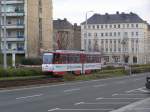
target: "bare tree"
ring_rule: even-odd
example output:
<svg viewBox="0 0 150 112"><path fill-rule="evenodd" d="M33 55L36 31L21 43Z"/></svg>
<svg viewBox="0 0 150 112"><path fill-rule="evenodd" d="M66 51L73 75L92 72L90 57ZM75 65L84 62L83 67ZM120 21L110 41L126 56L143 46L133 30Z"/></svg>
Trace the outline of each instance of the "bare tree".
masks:
<svg viewBox="0 0 150 112"><path fill-rule="evenodd" d="M65 31L58 31L56 35L56 41L55 39L56 43L56 46L57 44L56 49L62 50L66 50L70 48L71 40L70 42L70 38L69 34L70 36L69 32Z"/></svg>

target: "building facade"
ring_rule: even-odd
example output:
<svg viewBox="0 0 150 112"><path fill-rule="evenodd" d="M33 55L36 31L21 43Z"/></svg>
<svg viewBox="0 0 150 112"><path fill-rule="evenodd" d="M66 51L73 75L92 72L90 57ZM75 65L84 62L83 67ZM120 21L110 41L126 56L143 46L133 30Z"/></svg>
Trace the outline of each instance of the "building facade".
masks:
<svg viewBox="0 0 150 112"><path fill-rule="evenodd" d="M52 37L53 30L52 23L52 1L50 0L5 0L1 0L1 26L2 24L1 33L1 44L2 50L3 52L4 40L4 14L6 14L6 31L7 49L7 53L10 54L13 52L16 52L16 54L23 54L27 57L33 57L31 58L39 57L41 53L41 51L48 50L52 50L53 46L52 45L53 38ZM5 9L4 6L6 6L7 7Z"/></svg>
<svg viewBox="0 0 150 112"><path fill-rule="evenodd" d="M72 25L67 19L60 20L62 19L57 19L59 20L54 20L53 22L53 26L54 32L53 30L53 35L54 43L53 41L54 50L60 49L63 50L80 50L81 48L81 42L80 44L81 38L81 27L76 24Z"/></svg>
<svg viewBox="0 0 150 112"><path fill-rule="evenodd" d="M83 22L81 26L81 41L82 49L84 49L88 51L97 51L102 52L103 55L106 63L118 63L139 64L144 64L148 63L148 59L149 55L147 52L149 50L147 46L148 46L147 39L148 41L148 23L140 18L137 14L133 13L132 12L128 14L122 13L117 12L116 14L110 14L106 13L105 15L95 14L86 21L88 22Z"/></svg>

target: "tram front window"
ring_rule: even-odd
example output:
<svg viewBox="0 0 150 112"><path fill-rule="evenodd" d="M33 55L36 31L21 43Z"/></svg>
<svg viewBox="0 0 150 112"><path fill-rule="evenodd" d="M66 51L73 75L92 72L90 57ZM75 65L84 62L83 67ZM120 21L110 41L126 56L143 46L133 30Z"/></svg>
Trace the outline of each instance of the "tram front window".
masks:
<svg viewBox="0 0 150 112"><path fill-rule="evenodd" d="M47 53L49 54L44 54L43 57L43 64L52 64L53 60L53 54Z"/></svg>

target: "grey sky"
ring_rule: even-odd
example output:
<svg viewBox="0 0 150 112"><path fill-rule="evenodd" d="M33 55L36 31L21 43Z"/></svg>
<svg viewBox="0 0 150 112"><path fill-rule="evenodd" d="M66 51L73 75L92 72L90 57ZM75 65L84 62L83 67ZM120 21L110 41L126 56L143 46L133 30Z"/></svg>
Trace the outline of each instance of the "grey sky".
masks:
<svg viewBox="0 0 150 112"><path fill-rule="evenodd" d="M79 24L85 20L85 13L88 11L93 10L95 14L96 13L105 14L106 12L112 14L112 13L116 13L116 11L130 13L128 12L132 12L136 13L142 18L150 23L150 0L53 0L54 6L53 4L54 10L53 15L54 13L54 19L58 19L59 18L64 19L62 18L67 18L70 22L75 23L75 22ZM88 17L92 15L94 13L90 13L89 12Z"/></svg>

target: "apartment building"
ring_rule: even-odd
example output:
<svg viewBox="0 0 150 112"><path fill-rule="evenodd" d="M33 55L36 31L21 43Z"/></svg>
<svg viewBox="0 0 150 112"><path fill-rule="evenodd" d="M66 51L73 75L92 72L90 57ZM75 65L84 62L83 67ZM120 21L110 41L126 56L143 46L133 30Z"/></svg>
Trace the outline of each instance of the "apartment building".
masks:
<svg viewBox="0 0 150 112"><path fill-rule="evenodd" d="M2 25L1 32L1 47L3 52L4 40L4 15L6 11L6 27L7 53L10 54L13 52L16 52L16 54L23 54L27 57L33 57L31 58L39 57L42 51L48 50L52 50L53 46L52 45L53 38L52 37L53 30L52 17L52 0L6 0L1 0L1 27ZM4 5L6 6L4 9Z"/></svg>
<svg viewBox="0 0 150 112"><path fill-rule="evenodd" d="M102 53L106 62L109 63L118 63L139 64L144 64L148 63L148 59L149 55L147 51L150 50L149 48L148 50L148 23L142 19L136 14L131 12L132 13L125 14L127 13L122 13L116 12L116 14L109 14L107 13L103 15L99 14L95 14L87 20L87 25L84 21L81 26L81 43L82 49L84 49L88 51L98 51Z"/></svg>

